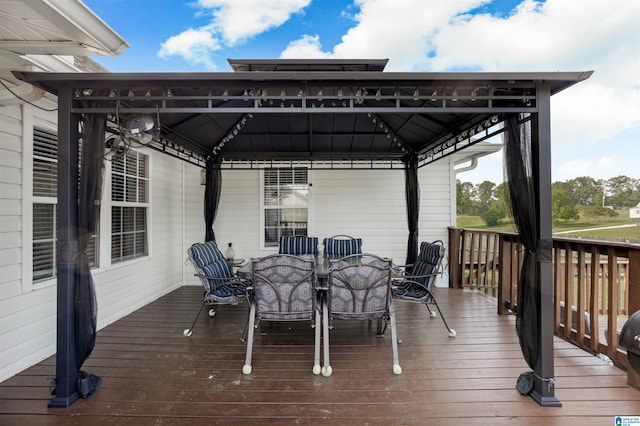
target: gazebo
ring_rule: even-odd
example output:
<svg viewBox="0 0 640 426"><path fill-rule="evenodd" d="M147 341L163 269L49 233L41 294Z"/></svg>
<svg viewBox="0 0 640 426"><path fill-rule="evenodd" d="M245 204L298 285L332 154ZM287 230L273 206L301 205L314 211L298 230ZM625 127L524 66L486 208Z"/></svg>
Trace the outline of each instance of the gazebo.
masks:
<svg viewBox="0 0 640 426"><path fill-rule="evenodd" d="M508 178L515 217L526 251L518 299L518 333L524 357L532 370L532 398L545 407L561 405L554 393L552 276L551 251L551 148L550 96L590 77L591 72L469 73L383 72L387 60L228 60L234 72L196 73L61 73L15 72L16 77L58 96L58 235L56 395L49 405L67 407L79 397L78 378L83 360L91 353L95 331L95 314L91 314L92 285L82 246L95 225L95 210L99 202L100 166L106 148L116 152L134 141L206 169L205 211L206 239L214 239L213 224L223 169L249 169L279 166L318 169L405 169L408 230L407 261L411 262L417 255L418 192L417 171L435 161L503 133Z"/></svg>

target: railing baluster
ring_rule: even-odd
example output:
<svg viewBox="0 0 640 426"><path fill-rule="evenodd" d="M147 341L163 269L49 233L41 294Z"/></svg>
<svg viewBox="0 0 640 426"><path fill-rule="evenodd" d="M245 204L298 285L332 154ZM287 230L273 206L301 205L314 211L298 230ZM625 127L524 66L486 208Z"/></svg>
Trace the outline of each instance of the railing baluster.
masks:
<svg viewBox="0 0 640 426"><path fill-rule="evenodd" d="M600 305L599 298L599 274L600 254L598 245L593 245L591 260L591 267L590 269L591 273L590 282L591 286L590 291L590 318L591 322L590 326L591 332L591 336L590 349L596 352L599 352L599 341L600 337L599 326L599 315L600 311L599 306Z"/></svg>
<svg viewBox="0 0 640 426"><path fill-rule="evenodd" d="M617 348L618 315L629 315L640 309L640 246L621 243L565 238L554 238L553 244L554 280L554 331L564 338L598 353L608 355L616 364L625 366L627 362L625 352ZM518 234L480 230L450 228L450 251L455 249L457 253L450 253L450 271L453 286L478 290L498 296L498 315L517 311L517 292L523 253ZM607 331L601 335L600 330L606 323ZM603 323L601 328L599 319L604 316Z"/></svg>
<svg viewBox="0 0 640 426"><path fill-rule="evenodd" d="M577 271L577 316L578 316L577 323L577 341L582 344L584 344L585 328L585 323L584 314L586 310L586 282L585 278L586 258L585 248L582 244L578 246Z"/></svg>

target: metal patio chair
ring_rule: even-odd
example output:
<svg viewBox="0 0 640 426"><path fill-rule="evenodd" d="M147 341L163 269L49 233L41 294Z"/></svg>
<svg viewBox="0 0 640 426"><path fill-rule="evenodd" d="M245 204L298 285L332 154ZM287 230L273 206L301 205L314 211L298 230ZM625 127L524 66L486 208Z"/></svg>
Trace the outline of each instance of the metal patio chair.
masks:
<svg viewBox="0 0 640 426"><path fill-rule="evenodd" d="M328 279L328 289L323 305L324 364L322 368L322 375L329 377L332 373L329 354L329 331L333 326L335 320L378 320L378 337L382 337L384 330L381 326L382 321L390 326L392 338L392 353L393 361L392 370L394 374L402 374L398 354L395 309L391 293L391 278L392 264L390 260L369 254L356 254L332 261Z"/></svg>
<svg viewBox="0 0 640 426"><path fill-rule="evenodd" d="M349 255L362 253L362 238L356 238L346 235L334 235L336 236L328 237L323 239L323 256L326 258L341 258Z"/></svg>
<svg viewBox="0 0 640 426"><path fill-rule="evenodd" d="M311 327L315 329L313 374L320 374L320 313L317 301L317 281L315 273L315 258L309 255L304 257L285 254L275 254L263 258L252 260L252 285L249 289L250 308L247 345L245 363L242 370L244 374L250 374L252 370L252 355L254 335L254 330L260 321L310 321Z"/></svg>
<svg viewBox="0 0 640 426"><path fill-rule="evenodd" d="M396 274L400 271L401 277L394 276L392 281L393 297L396 301L402 301L425 304L431 318L435 318L438 314L428 307L433 304L440 315L448 332L450 337L455 337L456 333L454 329L450 329L433 294L432 290L437 276L441 273L442 265L446 250L442 241L437 240L433 242L422 242L417 260L414 264L396 267Z"/></svg>
<svg viewBox="0 0 640 426"><path fill-rule="evenodd" d="M309 255L318 256L318 238L298 235L299 236L281 236L279 242L279 254L304 255L310 254Z"/></svg>
<svg viewBox="0 0 640 426"><path fill-rule="evenodd" d="M223 304L236 304L247 301L247 286L251 279L241 278L234 275L231 267L214 240L204 243L197 243L186 249L189 260L196 270L195 276L199 277L205 290L201 306L191 326L183 331L183 335L187 337L191 336L196 323L205 304L212 306L208 312L209 317L214 317L216 313L215 306Z"/></svg>

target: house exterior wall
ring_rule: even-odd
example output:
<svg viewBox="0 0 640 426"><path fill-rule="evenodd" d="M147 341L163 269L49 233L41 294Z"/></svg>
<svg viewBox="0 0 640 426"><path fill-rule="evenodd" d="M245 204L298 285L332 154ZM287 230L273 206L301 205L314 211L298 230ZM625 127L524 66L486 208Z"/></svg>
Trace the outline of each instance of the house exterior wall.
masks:
<svg viewBox="0 0 640 426"><path fill-rule="evenodd" d="M55 124L57 113L41 111L27 105L0 107L0 382L55 353L56 325L55 279L34 285L31 281L31 169L29 129L37 119ZM182 285L200 285L191 266L185 263L187 246L203 240L204 232L203 206L204 186L200 185L200 168L150 150L143 150L149 157L151 184L150 193L149 256L112 265L107 262L110 246L107 237L100 240L100 265L93 273L98 303L98 329L102 328ZM345 233L363 238L363 250L393 258L396 263L405 263L407 231L404 193L404 172L400 170L310 170L309 233L320 238ZM219 211L214 226L217 238L223 248L232 241L238 257L247 259L273 253L275 248L261 249L261 172L257 170L225 171ZM420 241L442 239L446 242L447 228L453 222L451 202L452 165L447 161L440 161L419 170L421 192ZM104 195L99 235L106 235L111 223L109 197ZM106 163L104 193L110 192L109 163Z"/></svg>
<svg viewBox="0 0 640 426"><path fill-rule="evenodd" d="M31 242L31 169L29 126L39 120L55 123L56 113L39 110L28 105L0 107L0 382L51 355L55 352L56 328L56 294L55 279L33 285L30 274L32 265ZM185 196L187 166L180 161L153 151L145 150L150 159L150 217L149 256L109 266L104 260L109 251L109 241L101 240L100 266L93 273L98 301L98 328L102 328L176 288L183 285L185 228L187 222ZM109 197L103 197L100 235L110 226L110 208ZM108 194L110 183L107 163L104 192ZM199 215L202 216L202 201L199 201Z"/></svg>
<svg viewBox="0 0 640 426"><path fill-rule="evenodd" d="M406 256L407 226L404 179L404 170L310 170L309 175L309 215L308 234L322 239L337 234L345 234L363 238L363 251L391 257L397 263L404 263ZM222 176L223 183L219 210L214 225L216 239L223 250L228 242L232 242L237 257L247 259L277 252L277 248L262 248L260 218L261 213L260 190L261 171L256 170L224 170ZM447 228L456 221L451 206L452 199L451 183L453 178L455 192L455 179L449 161L445 159L420 169L419 178L421 193L421 212L419 226L419 241L442 239L446 244ZM190 223L186 243L201 242L204 234L204 223L202 218L204 187L197 191L190 189L186 201L189 207ZM200 284L197 279L187 279L188 284ZM192 226L197 222L199 227ZM191 214L195 210L197 215Z"/></svg>

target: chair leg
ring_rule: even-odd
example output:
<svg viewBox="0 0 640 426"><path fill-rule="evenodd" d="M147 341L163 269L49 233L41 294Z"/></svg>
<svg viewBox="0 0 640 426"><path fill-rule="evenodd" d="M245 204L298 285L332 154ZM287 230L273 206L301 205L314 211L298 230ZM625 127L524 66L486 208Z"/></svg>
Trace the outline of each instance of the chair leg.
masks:
<svg viewBox="0 0 640 426"><path fill-rule="evenodd" d="M448 331L449 337L454 337L456 336L456 332L455 330L450 328L448 325L442 312L438 305L436 300L430 290L427 290L429 293L431 300L431 301L435 306L444 324ZM429 308L427 303L424 304L427 306L427 310L431 313L432 312ZM431 315L432 317L435 315Z"/></svg>
<svg viewBox="0 0 640 426"><path fill-rule="evenodd" d="M323 338L324 360L324 364L321 370L322 376L329 377L332 373L332 369L330 365L329 350L329 327L328 310L327 301L323 299L323 319L322 323L323 329Z"/></svg>
<svg viewBox="0 0 640 426"><path fill-rule="evenodd" d="M315 336L314 357L313 374L317 375L321 373L320 357L321 333L322 323L319 309L316 309L315 316L315 325L314 323L315 331Z"/></svg>
<svg viewBox="0 0 640 426"><path fill-rule="evenodd" d="M397 375L402 374L402 369L399 363L398 346L398 340L396 324L395 307L392 299L390 302L390 316L389 314L392 340L393 367L393 373Z"/></svg>
<svg viewBox="0 0 640 426"><path fill-rule="evenodd" d="M204 299L190 328L183 330L183 334L186 338L191 336L196 323L202 310L205 305L205 301Z"/></svg>
<svg viewBox="0 0 640 426"><path fill-rule="evenodd" d="M243 374L250 374L252 371L251 358L252 360L252 351L254 332L255 316L256 310L255 303L251 302L250 307L247 344L245 363L242 370Z"/></svg>
<svg viewBox="0 0 640 426"><path fill-rule="evenodd" d="M242 336L240 340L244 343L246 340L248 332L250 319L251 319L251 310L249 310L249 315L245 324L245 325Z"/></svg>
<svg viewBox="0 0 640 426"><path fill-rule="evenodd" d="M387 326L387 322L385 321L381 318L380 317L377 321L377 332L376 337L380 338L384 337L384 335L386 331Z"/></svg>

